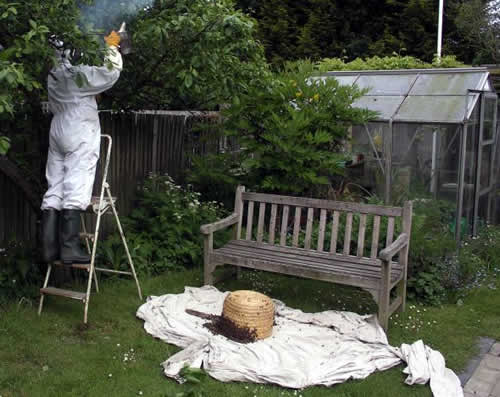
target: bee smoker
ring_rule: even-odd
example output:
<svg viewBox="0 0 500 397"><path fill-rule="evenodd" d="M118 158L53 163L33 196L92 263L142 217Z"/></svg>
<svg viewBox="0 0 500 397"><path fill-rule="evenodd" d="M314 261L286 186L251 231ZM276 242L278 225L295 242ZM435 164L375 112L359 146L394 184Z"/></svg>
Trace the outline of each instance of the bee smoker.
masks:
<svg viewBox="0 0 500 397"><path fill-rule="evenodd" d="M123 22L120 27L118 33L120 36L120 51L124 56L133 52L132 43L128 33L126 30L126 24L127 23Z"/></svg>

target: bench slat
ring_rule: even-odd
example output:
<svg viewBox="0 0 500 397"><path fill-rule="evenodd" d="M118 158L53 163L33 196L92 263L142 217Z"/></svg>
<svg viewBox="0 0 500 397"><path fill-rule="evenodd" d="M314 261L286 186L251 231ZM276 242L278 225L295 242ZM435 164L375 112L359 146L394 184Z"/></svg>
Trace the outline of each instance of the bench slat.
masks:
<svg viewBox="0 0 500 397"><path fill-rule="evenodd" d="M244 256L256 258L260 258L265 260L274 261L299 265L306 267L312 264L319 266L327 267L340 272L364 275L368 277L377 278L381 278L381 263L361 265L353 261L347 261L346 258L339 257L326 258L319 256L304 256L301 252L291 253L284 253L271 250L264 250L258 247L253 247L249 246L243 247L229 244L214 251L218 254L224 254L228 256L236 258L240 256ZM395 277L401 274L401 267L394 261L394 266L391 271L392 275ZM355 260L357 257L351 257Z"/></svg>
<svg viewBox="0 0 500 397"><path fill-rule="evenodd" d="M385 216L394 216L398 217L402 215L402 207L381 206L377 205L346 202L309 198L275 195L262 193L244 192L243 197L244 200L277 204L283 205L318 208L341 211L358 213L375 214Z"/></svg>
<svg viewBox="0 0 500 397"><path fill-rule="evenodd" d="M246 240L251 240L252 234L253 213L254 207L254 203L253 201L249 201L248 204L247 220L246 235Z"/></svg>
<svg viewBox="0 0 500 397"><path fill-rule="evenodd" d="M276 204L272 204L271 209L271 215L269 229L269 238L268 240L270 244L274 244L275 242L275 234L276 224L277 210L277 206Z"/></svg>
<svg viewBox="0 0 500 397"><path fill-rule="evenodd" d="M225 253L226 255L235 257L245 255L251 257L260 258L288 263L302 264L306 267L314 263L320 266L324 266L329 267L334 266L338 267L341 271L365 273L378 278L381 276L381 262L375 263L366 263L363 265L354 261L358 258L352 255L352 261L339 255L328 258L318 255L306 255L298 249L294 249L290 247L292 251L286 253L277 251L270 249L262 249L262 245L250 246L241 246L228 243L227 245L213 251L219 254ZM397 262L393 262L391 267L393 267L391 271L394 274L400 274L402 268Z"/></svg>
<svg viewBox="0 0 500 397"><path fill-rule="evenodd" d="M332 225L331 240L330 249L330 253L335 253L336 251L338 235L339 219L339 215L341 214L337 211L334 211L333 216Z"/></svg>
<svg viewBox="0 0 500 397"><path fill-rule="evenodd" d="M297 247L298 245L299 234L300 230L301 212L302 207L296 207L295 210L294 226L293 233L292 247Z"/></svg>
<svg viewBox="0 0 500 397"><path fill-rule="evenodd" d="M369 266L361 267L358 263L352 262L336 261L332 259L326 262L320 255L303 257L300 252L284 254L283 252L274 252L271 250L261 249L262 243L255 247L249 246L245 247L228 244L225 247L215 250L213 254L215 260L236 265L241 266L241 265L259 269L275 271L276 267L288 267L295 268L295 275L307 277L312 272L318 271L328 273L332 278L341 277L347 277L353 279L359 280L367 286L377 288L381 275L380 266ZM391 273L391 283L397 282L402 276L402 268L395 264ZM355 261L357 257L352 257ZM297 251L302 249L293 249Z"/></svg>
<svg viewBox="0 0 500 397"><path fill-rule="evenodd" d="M394 219L393 217L389 217L388 219L388 223L386 239L386 247L390 245L393 241L394 229Z"/></svg>
<svg viewBox="0 0 500 397"><path fill-rule="evenodd" d="M290 206L287 205L283 206L282 220L280 232L280 245L282 246L286 246L286 242L288 223L289 211L289 207Z"/></svg>
<svg viewBox="0 0 500 397"><path fill-rule="evenodd" d="M285 247L272 245L265 243L258 243L254 241L238 240L236 241L231 241L225 246L239 247L242 249L250 247L252 249L258 248L259 250L282 254L287 257L293 257L300 256L305 258L312 257L322 258L326 261L341 261L349 263L358 263L364 266L374 266L379 267L381 263L381 259L373 259L364 257L360 258L352 255L344 255L340 253L333 253L313 251L298 247L291 247L287 246ZM397 265L397 261L393 263Z"/></svg>
<svg viewBox="0 0 500 397"><path fill-rule="evenodd" d="M327 264L311 259L308 263L304 263L301 259L287 259L286 261L280 256L264 256L257 250L249 252L236 251L216 250L215 254L221 256L223 255L227 258L231 258L237 262L239 258L243 258L252 259L258 261L264 261L270 263L282 263L286 265L294 266L303 268L305 272L309 269L322 269L335 274L343 274L375 280L380 280L381 276L380 268L365 268L367 269L346 266L343 262L332 262ZM401 270L394 269L391 273L391 282L396 281L402 274Z"/></svg>
<svg viewBox="0 0 500 397"><path fill-rule="evenodd" d="M263 238L264 222L265 214L266 203L261 202L259 206L259 214L257 230L257 240L258 242L262 242Z"/></svg>
<svg viewBox="0 0 500 397"><path fill-rule="evenodd" d="M311 245L311 238L313 222L314 210L313 208L309 208L308 211L307 216L306 233L304 247L306 249L310 249Z"/></svg>
<svg viewBox="0 0 500 397"><path fill-rule="evenodd" d="M326 220L326 210L321 208L320 213L320 218L319 229L317 245L317 251L323 251L324 245L325 232Z"/></svg>
<svg viewBox="0 0 500 397"><path fill-rule="evenodd" d="M352 226L353 212L348 212L346 218L345 232L344 241L343 255L348 255L350 251L351 236L352 230Z"/></svg>
<svg viewBox="0 0 500 397"><path fill-rule="evenodd" d="M378 254L378 247L380 228L380 216L376 215L374 216L373 225L372 241L371 248L371 252L370 257L372 258L376 258Z"/></svg>
<svg viewBox="0 0 500 397"><path fill-rule="evenodd" d="M366 225L366 221L367 215L365 214L361 214L358 235L358 236L357 256L361 257L363 256Z"/></svg>
<svg viewBox="0 0 500 397"><path fill-rule="evenodd" d="M259 259L240 257L235 265L248 268L269 271L281 274L334 282L342 284L377 290L378 288L379 281L361 277L343 274L336 274L327 269L322 269L308 268L306 269L292 265L278 262L266 261ZM224 255L213 255L213 258L221 262L230 263Z"/></svg>

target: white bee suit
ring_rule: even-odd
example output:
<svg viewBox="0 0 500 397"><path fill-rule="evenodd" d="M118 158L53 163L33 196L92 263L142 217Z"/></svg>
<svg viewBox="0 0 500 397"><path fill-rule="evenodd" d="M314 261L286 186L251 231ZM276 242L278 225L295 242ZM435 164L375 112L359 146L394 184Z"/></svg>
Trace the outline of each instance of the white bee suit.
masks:
<svg viewBox="0 0 500 397"><path fill-rule="evenodd" d="M100 126L96 99L96 95L101 93L112 87L119 77L123 66L121 54L115 47L110 47L105 59L112 62L113 67L109 67L108 62L99 67L86 65L72 66L68 59L63 59L48 77L48 92L49 108L53 115L50 130L50 136L48 157L46 169L46 176L48 183L48 189L44 196L41 210L51 209L60 210L64 209L85 210L90 202L100 148ZM80 88L76 83L77 72L83 75L83 84Z"/></svg>

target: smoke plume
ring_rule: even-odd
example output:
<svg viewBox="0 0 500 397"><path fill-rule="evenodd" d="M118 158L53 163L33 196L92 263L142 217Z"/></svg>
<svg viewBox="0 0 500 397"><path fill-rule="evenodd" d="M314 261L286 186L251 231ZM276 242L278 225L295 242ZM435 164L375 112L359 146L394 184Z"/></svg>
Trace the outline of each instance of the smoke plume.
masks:
<svg viewBox="0 0 500 397"><path fill-rule="evenodd" d="M108 32L113 29L118 29L122 21L128 21L137 15L139 11L146 9L152 6L154 0L94 0L92 5L81 5L81 14L80 25L83 30L89 32Z"/></svg>

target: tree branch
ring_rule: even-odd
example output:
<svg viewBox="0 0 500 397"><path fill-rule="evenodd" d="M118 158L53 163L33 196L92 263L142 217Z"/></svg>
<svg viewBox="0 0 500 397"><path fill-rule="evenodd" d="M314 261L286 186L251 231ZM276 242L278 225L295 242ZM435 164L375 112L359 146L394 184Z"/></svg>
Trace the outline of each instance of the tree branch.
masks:
<svg viewBox="0 0 500 397"><path fill-rule="evenodd" d="M17 165L11 160L5 156L0 156L0 171L5 175L24 193L29 204L35 212L39 212L41 203L40 196L37 192L34 191L32 186L26 179Z"/></svg>

